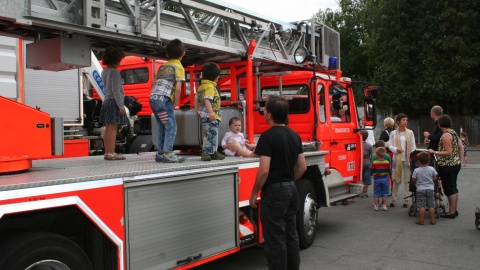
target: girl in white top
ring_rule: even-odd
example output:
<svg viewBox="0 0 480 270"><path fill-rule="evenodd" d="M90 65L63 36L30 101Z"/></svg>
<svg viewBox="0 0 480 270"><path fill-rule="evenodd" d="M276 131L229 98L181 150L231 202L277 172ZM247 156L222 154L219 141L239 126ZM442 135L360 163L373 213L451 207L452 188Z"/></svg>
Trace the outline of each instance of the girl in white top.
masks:
<svg viewBox="0 0 480 270"><path fill-rule="evenodd" d="M231 150L228 148L228 144L236 140L240 148L250 152L255 146L254 144L250 144L248 140L245 140L243 133L241 131L241 120L237 117L232 117L229 122L230 131L225 133L221 143L222 147L224 150L225 155L230 156L242 156L236 151Z"/></svg>
<svg viewBox="0 0 480 270"><path fill-rule="evenodd" d="M408 120L408 115L401 113L396 116L396 122L399 127L390 133L390 137L388 147L393 153L392 168L392 177L394 181L392 195L392 201L389 207L394 207L396 204L398 190L403 181L404 191L404 198L410 196L409 188L410 174L411 176L410 165L410 153L416 150L415 138L413 131L407 128ZM403 205L404 209L408 207L408 199L405 199Z"/></svg>

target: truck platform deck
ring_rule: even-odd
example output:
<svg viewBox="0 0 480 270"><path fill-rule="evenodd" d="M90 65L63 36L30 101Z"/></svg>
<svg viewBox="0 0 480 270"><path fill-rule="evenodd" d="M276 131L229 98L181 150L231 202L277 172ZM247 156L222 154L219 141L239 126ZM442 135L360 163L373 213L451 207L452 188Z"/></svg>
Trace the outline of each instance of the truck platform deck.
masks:
<svg viewBox="0 0 480 270"><path fill-rule="evenodd" d="M159 163L154 160L155 156L155 152L146 152L148 153L130 154L125 155L127 160L110 161L104 160L102 156L95 156L72 158L33 160L31 169L25 172L11 173L0 175L0 191L4 191L21 189L83 182L119 178L123 178L123 182L134 181L135 177L152 174L188 171L199 169L208 169L227 166L239 167L246 166L250 163L259 163L259 158L231 157L227 156L224 160L201 161L199 155L184 155L187 160L182 163ZM307 165L318 164L324 169L323 155L328 152L322 151L317 151L313 152L305 152Z"/></svg>

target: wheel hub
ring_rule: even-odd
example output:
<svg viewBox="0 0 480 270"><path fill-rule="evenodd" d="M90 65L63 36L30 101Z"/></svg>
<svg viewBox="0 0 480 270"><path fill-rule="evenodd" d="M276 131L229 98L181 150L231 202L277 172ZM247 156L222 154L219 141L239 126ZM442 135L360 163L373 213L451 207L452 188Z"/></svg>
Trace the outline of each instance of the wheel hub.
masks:
<svg viewBox="0 0 480 270"><path fill-rule="evenodd" d="M315 230L317 223L318 218L317 205L311 194L310 193L306 195L305 200L303 212L304 212L303 218L304 229L307 235L310 236L315 232Z"/></svg>
<svg viewBox="0 0 480 270"><path fill-rule="evenodd" d="M31 265L24 270L70 270L70 268L66 265L59 261L55 260L42 260Z"/></svg>

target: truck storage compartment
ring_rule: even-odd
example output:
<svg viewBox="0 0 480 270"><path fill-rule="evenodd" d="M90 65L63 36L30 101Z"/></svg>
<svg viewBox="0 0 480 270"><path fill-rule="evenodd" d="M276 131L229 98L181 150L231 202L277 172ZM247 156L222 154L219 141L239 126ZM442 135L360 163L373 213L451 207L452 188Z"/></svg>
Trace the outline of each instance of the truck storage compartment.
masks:
<svg viewBox="0 0 480 270"><path fill-rule="evenodd" d="M193 147L201 146L202 142L202 136L200 124L200 119L195 114L194 108L189 110L175 110L175 114L177 125L177 132L174 144L174 148ZM228 123L230 118L235 117L242 119L242 113L241 109L234 107L221 107L221 112L222 122L220 123L218 135L219 145L224 135L229 129ZM157 146L158 125L152 113L151 120L153 144Z"/></svg>
<svg viewBox="0 0 480 270"><path fill-rule="evenodd" d="M225 251L238 247L238 218L237 168L233 166L223 166L223 167L196 169L127 178L125 182L125 192L128 268L133 270L140 269L168 269L186 264Z"/></svg>

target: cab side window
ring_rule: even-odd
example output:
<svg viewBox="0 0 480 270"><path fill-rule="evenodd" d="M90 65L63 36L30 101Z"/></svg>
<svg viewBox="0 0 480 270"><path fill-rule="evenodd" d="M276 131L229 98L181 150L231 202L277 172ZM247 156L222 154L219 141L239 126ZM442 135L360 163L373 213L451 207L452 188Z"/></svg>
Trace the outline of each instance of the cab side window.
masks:
<svg viewBox="0 0 480 270"><path fill-rule="evenodd" d="M350 112L348 96L346 90L340 91L338 91L339 89L335 87L330 87L330 100L331 122L349 122L350 120Z"/></svg>
<svg viewBox="0 0 480 270"><path fill-rule="evenodd" d="M320 121L321 123L325 123L326 121L326 109L325 104L326 104L325 100L325 96L324 85L320 84L318 86L318 91L319 111Z"/></svg>

